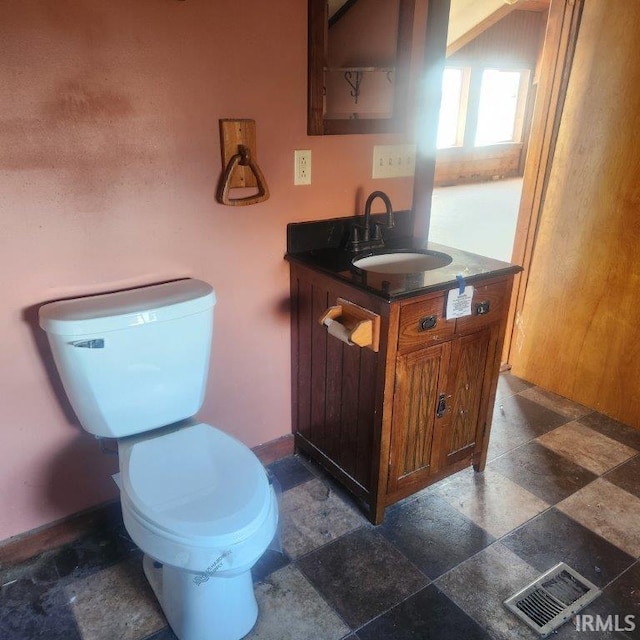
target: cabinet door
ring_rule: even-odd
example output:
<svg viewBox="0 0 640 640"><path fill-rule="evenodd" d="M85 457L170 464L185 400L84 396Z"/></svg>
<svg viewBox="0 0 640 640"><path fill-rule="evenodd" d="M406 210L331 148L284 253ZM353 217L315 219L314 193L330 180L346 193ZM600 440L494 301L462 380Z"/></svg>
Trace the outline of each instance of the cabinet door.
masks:
<svg viewBox="0 0 640 640"><path fill-rule="evenodd" d="M445 419L436 417L439 396L445 393L447 385L446 372L451 350L450 343L447 342L397 357L391 435L391 447L389 465L388 491L406 490L415 485L416 489L422 487L430 473L433 460L433 435L436 421Z"/></svg>
<svg viewBox="0 0 640 640"><path fill-rule="evenodd" d="M497 331L495 325L459 338L453 341L451 351L448 402L450 413L448 424L444 425L444 431L442 435L442 453L440 457L440 467L444 468L461 460L472 457L477 442L481 441L484 424L479 418L487 401L487 393L485 389L490 381L486 375L487 367L491 364L496 346Z"/></svg>

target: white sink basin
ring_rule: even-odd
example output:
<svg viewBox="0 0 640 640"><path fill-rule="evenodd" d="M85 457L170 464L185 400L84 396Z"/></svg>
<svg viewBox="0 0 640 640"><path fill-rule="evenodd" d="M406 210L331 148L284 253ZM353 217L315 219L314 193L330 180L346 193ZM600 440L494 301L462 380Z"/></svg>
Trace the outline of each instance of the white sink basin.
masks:
<svg viewBox="0 0 640 640"><path fill-rule="evenodd" d="M351 263L356 267L362 270L388 274L406 274L432 270L443 267L451 263L452 259L449 255L442 253L430 251L424 251L422 252L399 252L385 253L359 258L355 258Z"/></svg>

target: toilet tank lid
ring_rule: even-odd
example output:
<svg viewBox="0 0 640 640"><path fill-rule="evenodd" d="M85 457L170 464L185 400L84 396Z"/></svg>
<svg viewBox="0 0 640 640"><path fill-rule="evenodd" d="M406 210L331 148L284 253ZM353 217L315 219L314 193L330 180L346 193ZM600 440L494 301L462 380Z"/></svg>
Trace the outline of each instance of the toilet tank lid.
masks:
<svg viewBox="0 0 640 640"><path fill-rule="evenodd" d="M116 292L58 301L45 304L39 310L39 321L41 328L50 333L69 336L90 335L97 333L122 329L154 322L170 320L206 311L212 308L216 302L215 292L209 283L195 279L185 279Z"/></svg>

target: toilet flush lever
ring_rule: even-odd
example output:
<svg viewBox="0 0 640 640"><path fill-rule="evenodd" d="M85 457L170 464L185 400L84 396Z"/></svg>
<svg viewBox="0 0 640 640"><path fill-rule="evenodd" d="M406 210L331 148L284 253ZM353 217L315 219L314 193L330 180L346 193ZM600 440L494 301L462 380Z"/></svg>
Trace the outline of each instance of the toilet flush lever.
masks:
<svg viewBox="0 0 640 640"><path fill-rule="evenodd" d="M100 349L104 348L104 339L99 339L79 340L70 342L71 345L75 347L94 349Z"/></svg>

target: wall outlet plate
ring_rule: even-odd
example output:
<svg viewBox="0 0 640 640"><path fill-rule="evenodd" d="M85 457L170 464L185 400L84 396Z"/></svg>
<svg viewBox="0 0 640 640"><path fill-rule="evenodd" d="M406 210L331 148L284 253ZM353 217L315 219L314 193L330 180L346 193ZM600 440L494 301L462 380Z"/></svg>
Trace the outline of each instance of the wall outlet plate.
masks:
<svg viewBox="0 0 640 640"><path fill-rule="evenodd" d="M412 177L415 172L416 144L400 144L398 145L375 145L373 152L372 178L386 178L403 177L407 176Z"/></svg>
<svg viewBox="0 0 640 640"><path fill-rule="evenodd" d="M294 185L311 185L311 150L294 150Z"/></svg>

